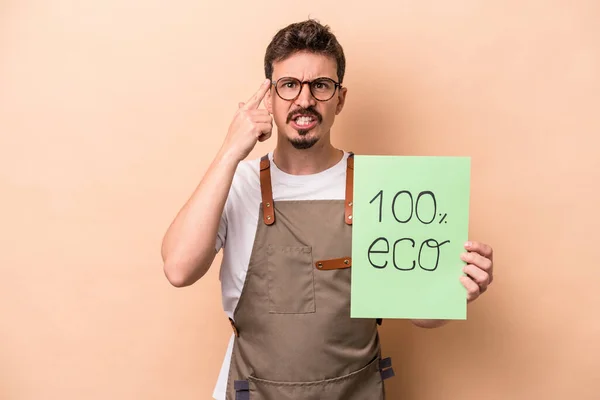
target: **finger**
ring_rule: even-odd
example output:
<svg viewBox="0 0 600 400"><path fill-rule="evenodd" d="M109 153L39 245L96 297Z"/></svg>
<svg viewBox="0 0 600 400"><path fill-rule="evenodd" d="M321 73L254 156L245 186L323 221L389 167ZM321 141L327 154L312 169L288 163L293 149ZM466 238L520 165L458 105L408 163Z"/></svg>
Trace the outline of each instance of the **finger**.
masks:
<svg viewBox="0 0 600 400"><path fill-rule="evenodd" d="M265 109L253 109L252 110L248 110L244 111L249 115L254 116L267 116L271 117L271 114Z"/></svg>
<svg viewBox="0 0 600 400"><path fill-rule="evenodd" d="M489 279L490 277L488 273L482 270L473 264L469 264L463 267L463 272L469 276L473 280L477 283L480 288L480 291L483 292L486 290L489 283Z"/></svg>
<svg viewBox="0 0 600 400"><path fill-rule="evenodd" d="M267 79L261 84L258 90L248 101L243 108L246 109L256 109L259 105L262 100L269 89L271 85L271 81Z"/></svg>
<svg viewBox="0 0 600 400"><path fill-rule="evenodd" d="M256 123L271 123L272 121L272 117L269 115L254 115L256 116L251 116L251 121L255 122Z"/></svg>
<svg viewBox="0 0 600 400"><path fill-rule="evenodd" d="M256 133L257 138L264 134L270 134L272 131L272 124L268 123L258 123L260 124L256 124L256 127L258 128L257 135Z"/></svg>
<svg viewBox="0 0 600 400"><path fill-rule="evenodd" d="M267 140L271 137L271 132L267 133L264 133L258 138L259 142L263 142Z"/></svg>
<svg viewBox="0 0 600 400"><path fill-rule="evenodd" d="M493 260L493 251L492 247L486 244L474 241L469 241L465 244L465 248L469 251L475 252L491 260Z"/></svg>
<svg viewBox="0 0 600 400"><path fill-rule="evenodd" d="M461 282L466 289L467 291L467 301L469 302L474 300L478 297L480 293L480 289L478 285L472 280L469 278L465 276L461 276L460 279Z"/></svg>
<svg viewBox="0 0 600 400"><path fill-rule="evenodd" d="M475 252L470 252L466 253L461 253L460 257L464 262L476 265L476 266L490 274L494 273L493 272L493 262L489 259Z"/></svg>

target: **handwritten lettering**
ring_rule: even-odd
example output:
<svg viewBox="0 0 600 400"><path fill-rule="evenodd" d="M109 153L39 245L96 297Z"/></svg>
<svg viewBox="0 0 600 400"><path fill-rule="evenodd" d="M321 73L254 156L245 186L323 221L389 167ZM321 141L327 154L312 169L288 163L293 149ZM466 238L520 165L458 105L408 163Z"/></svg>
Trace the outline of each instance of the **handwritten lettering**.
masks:
<svg viewBox="0 0 600 400"><path fill-rule="evenodd" d="M430 225L435 221L437 213L437 202L435 194L431 191L421 191L415 198L409 190L402 190L395 193L390 206L393 219L400 224L407 224L416 216L417 220L424 225ZM408 237L403 237L396 240L391 249L392 257L391 261L395 269L402 271L411 271L415 269L418 263L419 268L425 271L432 272L438 269L442 245L451 242L447 240L439 241L433 238L429 238L421 242L418 251L413 258L411 263L405 263L401 265L398 261L401 255L415 251L417 244L414 238ZM368 260L375 269L383 269L387 267L389 258L381 255L390 255L390 243L386 237L378 237L370 245L368 251ZM384 205L385 193L381 189L371 200L369 204L378 203L377 218L380 223L384 221ZM433 253L434 263L424 263L423 258L429 259L431 249ZM444 222L448 214L444 214L439 223Z"/></svg>

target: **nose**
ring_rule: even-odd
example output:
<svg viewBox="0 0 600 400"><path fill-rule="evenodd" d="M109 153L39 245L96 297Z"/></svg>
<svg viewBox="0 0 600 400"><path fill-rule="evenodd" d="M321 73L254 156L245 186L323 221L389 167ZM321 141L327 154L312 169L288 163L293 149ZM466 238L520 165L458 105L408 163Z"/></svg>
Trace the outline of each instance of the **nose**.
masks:
<svg viewBox="0 0 600 400"><path fill-rule="evenodd" d="M305 82L301 86L300 92L295 101L296 105L303 108L308 108L316 105L316 99L312 95L310 88L310 84Z"/></svg>

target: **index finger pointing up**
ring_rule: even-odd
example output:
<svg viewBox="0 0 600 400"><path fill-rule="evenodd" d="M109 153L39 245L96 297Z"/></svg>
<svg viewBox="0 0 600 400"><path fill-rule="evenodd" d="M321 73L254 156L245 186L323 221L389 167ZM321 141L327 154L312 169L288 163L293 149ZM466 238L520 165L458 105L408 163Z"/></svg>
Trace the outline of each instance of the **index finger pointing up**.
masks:
<svg viewBox="0 0 600 400"><path fill-rule="evenodd" d="M248 100L243 108L246 109L257 109L271 85L271 81L267 78L261 85L256 93Z"/></svg>

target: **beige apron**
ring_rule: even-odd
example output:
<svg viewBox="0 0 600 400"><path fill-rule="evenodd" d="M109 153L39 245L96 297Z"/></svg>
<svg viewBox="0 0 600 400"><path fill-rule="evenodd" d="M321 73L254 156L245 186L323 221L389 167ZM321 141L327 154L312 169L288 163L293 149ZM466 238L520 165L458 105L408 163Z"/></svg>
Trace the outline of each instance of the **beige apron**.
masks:
<svg viewBox="0 0 600 400"><path fill-rule="evenodd" d="M346 200L273 201L269 158L263 155L260 164L260 180L262 197L256 234L243 289L231 322L235 335L227 386L227 400L383 400L385 396L383 380L394 375L389 358L381 360L377 324L379 320L350 318L350 300L353 169L353 154L347 160Z"/></svg>

